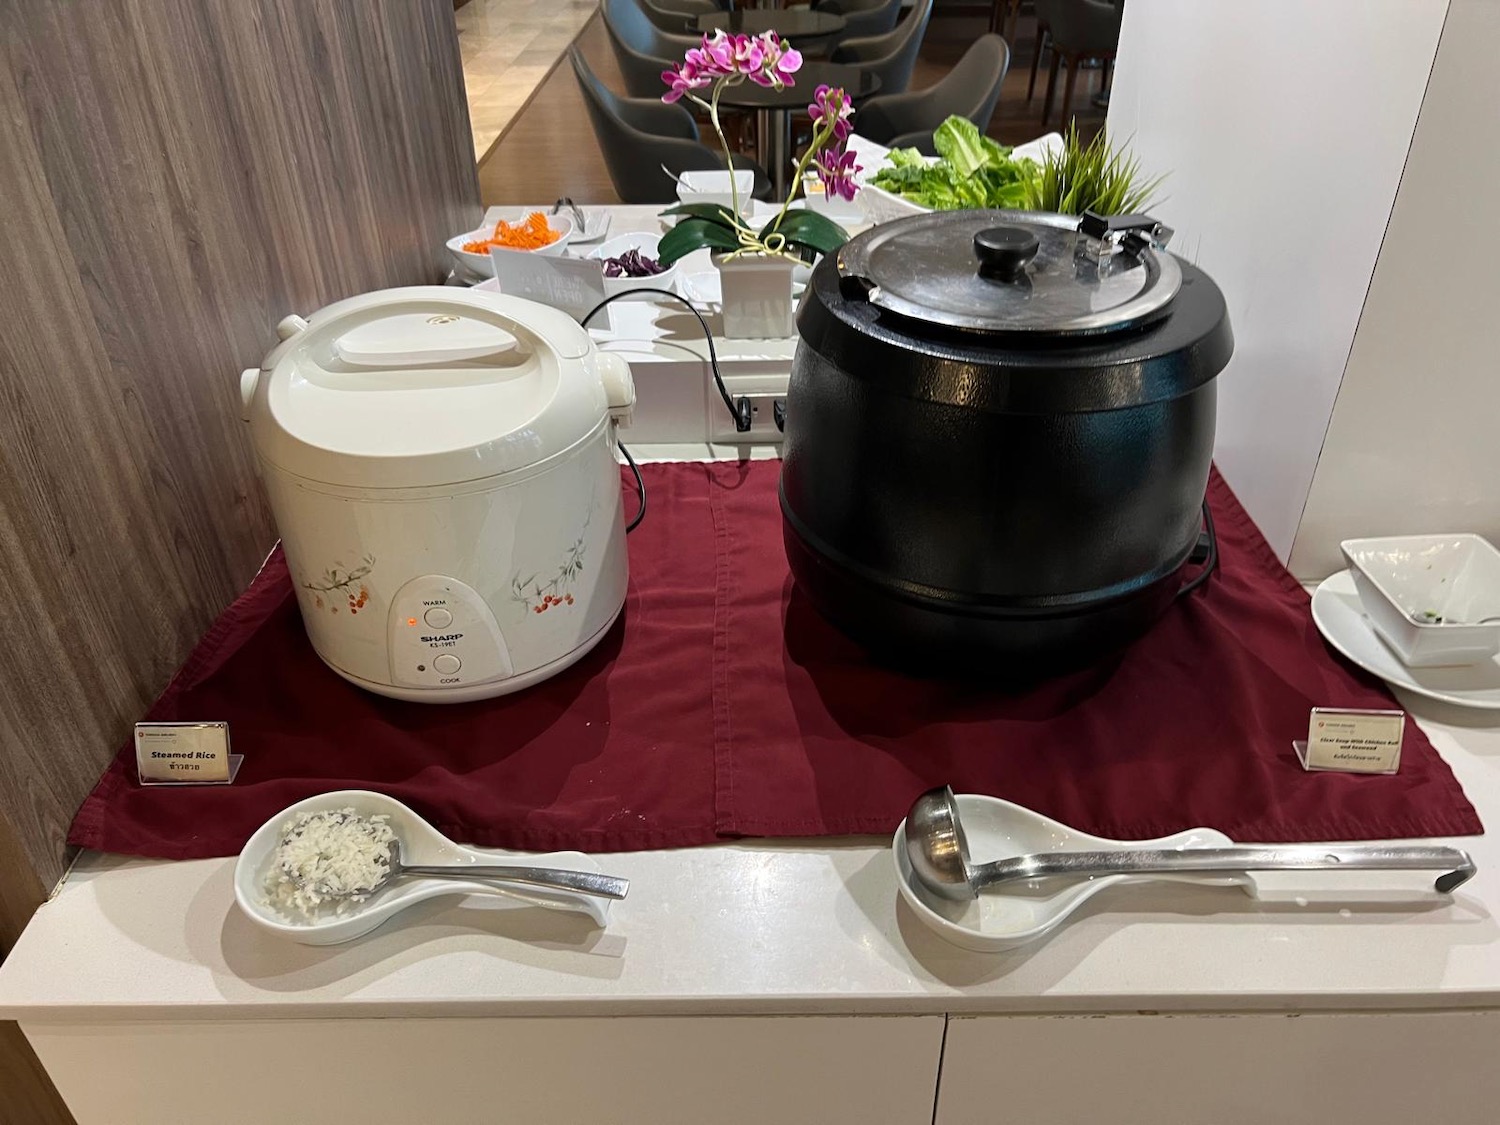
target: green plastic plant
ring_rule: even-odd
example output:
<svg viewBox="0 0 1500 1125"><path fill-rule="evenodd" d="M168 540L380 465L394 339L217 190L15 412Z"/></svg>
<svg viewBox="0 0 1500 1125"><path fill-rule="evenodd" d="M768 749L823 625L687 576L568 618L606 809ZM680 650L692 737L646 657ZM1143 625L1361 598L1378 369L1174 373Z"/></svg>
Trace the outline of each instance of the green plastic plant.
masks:
<svg viewBox="0 0 1500 1125"><path fill-rule="evenodd" d="M1138 160L1123 148L1112 151L1105 131L1101 130L1088 144L1082 143L1075 122L1070 125L1063 144L1050 150L1043 158L1039 173L1027 183L1025 209L1081 215L1086 209L1104 215L1121 215L1141 212L1152 206L1164 177L1142 180Z"/></svg>

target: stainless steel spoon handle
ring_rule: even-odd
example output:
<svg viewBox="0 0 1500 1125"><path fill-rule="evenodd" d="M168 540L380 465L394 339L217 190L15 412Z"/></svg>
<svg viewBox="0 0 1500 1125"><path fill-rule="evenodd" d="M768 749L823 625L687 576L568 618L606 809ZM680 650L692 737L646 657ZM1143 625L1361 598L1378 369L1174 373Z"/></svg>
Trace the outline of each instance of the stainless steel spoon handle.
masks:
<svg viewBox="0 0 1500 1125"><path fill-rule="evenodd" d="M1226 873L1267 870L1444 870L1434 885L1438 892L1449 893L1473 876L1476 867L1467 852L1447 846L1319 845L1293 845L1285 846L1238 846L1234 847L1038 853L977 865L971 870L974 887L1051 876L1085 877L1111 874Z"/></svg>
<svg viewBox="0 0 1500 1125"><path fill-rule="evenodd" d="M590 872L548 868L504 865L467 864L461 865L413 865L403 864L399 870L403 874L459 879L492 878L518 884L579 893L618 900L625 898L630 885L627 879Z"/></svg>

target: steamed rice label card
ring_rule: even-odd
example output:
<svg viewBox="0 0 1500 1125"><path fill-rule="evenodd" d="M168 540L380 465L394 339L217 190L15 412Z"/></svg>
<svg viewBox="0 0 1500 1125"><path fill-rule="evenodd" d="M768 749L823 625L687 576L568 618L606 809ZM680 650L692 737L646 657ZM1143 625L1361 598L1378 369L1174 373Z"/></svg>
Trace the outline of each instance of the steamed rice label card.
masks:
<svg viewBox="0 0 1500 1125"><path fill-rule="evenodd" d="M226 722L168 722L164 723L138 723L135 727L135 745L139 780L142 785L179 785L228 784L232 782L243 756L230 753L228 726Z"/></svg>

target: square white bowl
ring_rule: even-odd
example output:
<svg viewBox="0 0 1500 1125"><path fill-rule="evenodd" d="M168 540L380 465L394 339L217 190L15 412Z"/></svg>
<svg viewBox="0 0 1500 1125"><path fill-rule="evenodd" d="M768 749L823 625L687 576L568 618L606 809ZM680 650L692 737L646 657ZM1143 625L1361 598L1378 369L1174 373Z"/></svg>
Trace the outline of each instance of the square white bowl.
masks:
<svg viewBox="0 0 1500 1125"><path fill-rule="evenodd" d="M471 274L481 277L494 277L493 263L488 252L476 253L464 250L463 245L469 242L491 237L494 231L494 223L478 229L455 236L447 241L446 245L456 262ZM546 216L549 226L560 234L551 244L527 252L548 256L560 256L572 237L574 222L571 217L559 214ZM525 218L525 213L506 220L514 223Z"/></svg>
<svg viewBox="0 0 1500 1125"><path fill-rule="evenodd" d="M676 194L681 203L716 203L728 208L733 208L734 198L729 171L688 171L679 174ZM740 215L748 215L753 205L754 172L750 170L737 170L734 174L733 186L738 188L739 210Z"/></svg>
<svg viewBox="0 0 1500 1125"><path fill-rule="evenodd" d="M1360 601L1374 628L1408 667L1474 664L1491 658L1500 652L1500 551L1480 536L1460 533L1345 540L1340 547L1350 566Z"/></svg>

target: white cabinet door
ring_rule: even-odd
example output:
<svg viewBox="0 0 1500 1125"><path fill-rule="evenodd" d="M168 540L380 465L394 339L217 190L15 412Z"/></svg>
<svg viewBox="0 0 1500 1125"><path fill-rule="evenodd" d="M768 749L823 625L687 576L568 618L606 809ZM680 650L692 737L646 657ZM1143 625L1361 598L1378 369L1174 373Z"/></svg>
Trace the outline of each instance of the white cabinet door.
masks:
<svg viewBox="0 0 1500 1125"><path fill-rule="evenodd" d="M301 1020L23 1027L80 1125L154 1125L201 1122L228 1125L305 1121L383 1125L522 1123L526 1125L802 1125L930 1125L945 1018L937 1015L887 1018L794 1017Z"/></svg>
<svg viewBox="0 0 1500 1125"><path fill-rule="evenodd" d="M1500 1011L1399 1014L951 1018L946 1036L935 1125L1311 1125L1491 1125L1500 1120Z"/></svg>

